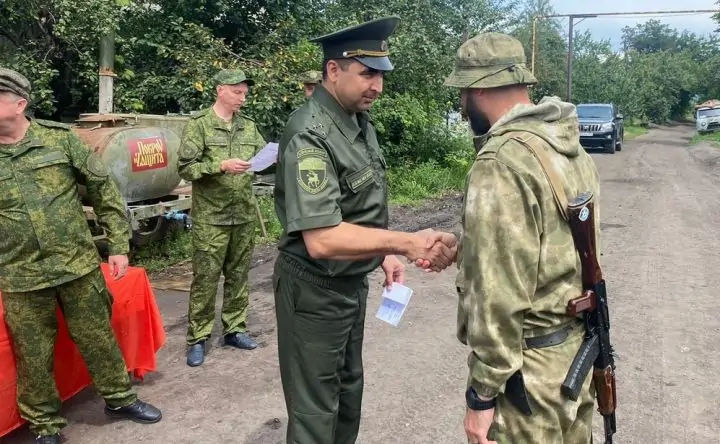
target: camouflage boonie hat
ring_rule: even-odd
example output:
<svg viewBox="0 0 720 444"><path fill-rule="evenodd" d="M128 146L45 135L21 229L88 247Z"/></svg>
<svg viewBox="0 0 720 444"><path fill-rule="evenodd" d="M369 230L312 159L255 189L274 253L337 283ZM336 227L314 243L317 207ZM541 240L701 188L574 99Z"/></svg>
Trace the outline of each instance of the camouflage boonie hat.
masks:
<svg viewBox="0 0 720 444"><path fill-rule="evenodd" d="M242 70L234 69L224 69L216 74L213 79L216 85L232 85L239 84L245 82L248 86L252 86L255 82L251 79L247 78L245 74Z"/></svg>
<svg viewBox="0 0 720 444"><path fill-rule="evenodd" d="M322 74L320 71L310 70L312 71L307 71L300 75L300 81L305 84L317 84L321 82L322 78Z"/></svg>
<svg viewBox="0 0 720 444"><path fill-rule="evenodd" d="M462 88L494 88L512 85L529 85L536 84L537 80L526 66L526 58L523 46L517 39L505 34L489 32L480 34L463 43L457 51L455 67L453 71L443 83L447 86Z"/></svg>
<svg viewBox="0 0 720 444"><path fill-rule="evenodd" d="M30 100L31 84L27 78L21 74L13 70L4 68L0 68L0 92L10 92L18 95L29 101Z"/></svg>

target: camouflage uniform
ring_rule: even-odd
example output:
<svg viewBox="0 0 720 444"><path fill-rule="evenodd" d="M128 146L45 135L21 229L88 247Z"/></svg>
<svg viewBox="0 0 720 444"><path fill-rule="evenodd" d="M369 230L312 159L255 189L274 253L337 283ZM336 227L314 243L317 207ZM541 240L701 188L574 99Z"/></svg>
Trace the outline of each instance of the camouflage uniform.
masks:
<svg viewBox="0 0 720 444"><path fill-rule="evenodd" d="M15 144L0 144L0 278L5 314L17 359L17 399L20 415L30 423L30 430L40 435L56 435L67 422L58 416L61 403L54 381L52 364L57 325L56 308L59 304L71 335L85 361L95 386L110 408L133 406L137 400L111 325L112 301L99 266L100 259L85 218L77 187L79 181L84 184L100 223L107 232L111 256L128 254L130 229L123 200L102 160L63 124L32 119L24 138ZM0 92L9 91L27 99L30 85L25 78L12 71L0 69Z"/></svg>
<svg viewBox="0 0 720 444"><path fill-rule="evenodd" d="M252 185L253 173L233 174L223 173L220 168L221 161L233 158L248 160L267 144L253 121L239 113L235 114L231 122L226 122L218 116L211 107L200 112L189 121L183 132L179 156L179 173L182 178L192 183L193 249L193 280L190 293L187 344L192 345L203 342L211 336L214 322L217 288L221 273L225 276L222 313L221 317L224 335L245 332L249 297L248 276L254 244L256 217ZM230 84L248 81L241 72L225 70L220 73L218 82Z"/></svg>
<svg viewBox="0 0 720 444"><path fill-rule="evenodd" d="M559 173L568 197L588 190L599 196L599 178L594 162L579 144L578 123L574 106L554 98L545 98L537 104L517 104L476 141L479 151L467 177L457 286L459 294L458 321L458 339L472 349L469 358L469 383L480 396L497 397L494 423L487 438L500 443L591 443L594 394L589 374L577 403L561 395L560 387L583 338L583 325L566 314L567 301L582 294L581 269L569 227L558 210L551 188L541 165L526 143L545 152ZM462 88L492 88L516 84L531 84L537 82L526 67L523 48L517 40L501 34L486 33L469 40L459 48L455 70L446 81L447 85ZM505 383L518 370L522 371L534 414L525 416L509 402L505 392ZM565 329L566 341L543 348L528 347L525 338L536 338Z"/></svg>
<svg viewBox="0 0 720 444"><path fill-rule="evenodd" d="M305 96L310 97L313 93L316 87L322 80L322 73L318 71L311 70L303 73L300 77L300 79L303 84L305 91Z"/></svg>

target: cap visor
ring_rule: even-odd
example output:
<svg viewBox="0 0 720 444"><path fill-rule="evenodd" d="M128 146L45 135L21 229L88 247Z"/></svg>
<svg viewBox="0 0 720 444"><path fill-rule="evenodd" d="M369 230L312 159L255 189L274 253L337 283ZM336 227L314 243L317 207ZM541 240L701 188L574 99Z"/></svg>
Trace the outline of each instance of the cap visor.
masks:
<svg viewBox="0 0 720 444"><path fill-rule="evenodd" d="M380 71L393 71L394 67L387 56L382 57L354 57L357 61L372 69Z"/></svg>

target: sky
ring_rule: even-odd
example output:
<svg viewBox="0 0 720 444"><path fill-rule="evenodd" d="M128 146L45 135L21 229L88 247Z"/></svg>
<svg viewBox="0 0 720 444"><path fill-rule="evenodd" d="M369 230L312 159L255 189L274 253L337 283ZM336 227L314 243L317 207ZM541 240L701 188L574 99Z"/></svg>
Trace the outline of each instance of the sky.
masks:
<svg viewBox="0 0 720 444"><path fill-rule="evenodd" d="M616 49L620 48L623 27L628 26L633 27L650 19L656 19L682 32L685 28L699 35L706 35L711 33L720 26L711 19L712 13L693 14L680 15L601 16L594 18L576 19L575 28L580 31L589 30L595 39L609 39ZM714 0L606 0L602 2L595 2L591 5L575 0L551 0L552 5L558 14L582 13L633 12L687 10L715 10L720 9ZM568 24L568 18L559 18L560 23L567 28Z"/></svg>

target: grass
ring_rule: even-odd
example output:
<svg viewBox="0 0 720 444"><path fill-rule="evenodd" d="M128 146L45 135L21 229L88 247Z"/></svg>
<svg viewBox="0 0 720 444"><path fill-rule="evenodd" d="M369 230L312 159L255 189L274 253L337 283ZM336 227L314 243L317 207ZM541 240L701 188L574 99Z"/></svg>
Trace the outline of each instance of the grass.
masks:
<svg viewBox="0 0 720 444"><path fill-rule="evenodd" d="M630 125L630 126L625 127L625 140L631 140L637 137L647 134L649 130L647 127Z"/></svg>
<svg viewBox="0 0 720 444"><path fill-rule="evenodd" d="M708 142L713 145L720 147L720 132L715 132L707 134L695 134L691 139L690 143L693 145L702 142Z"/></svg>

